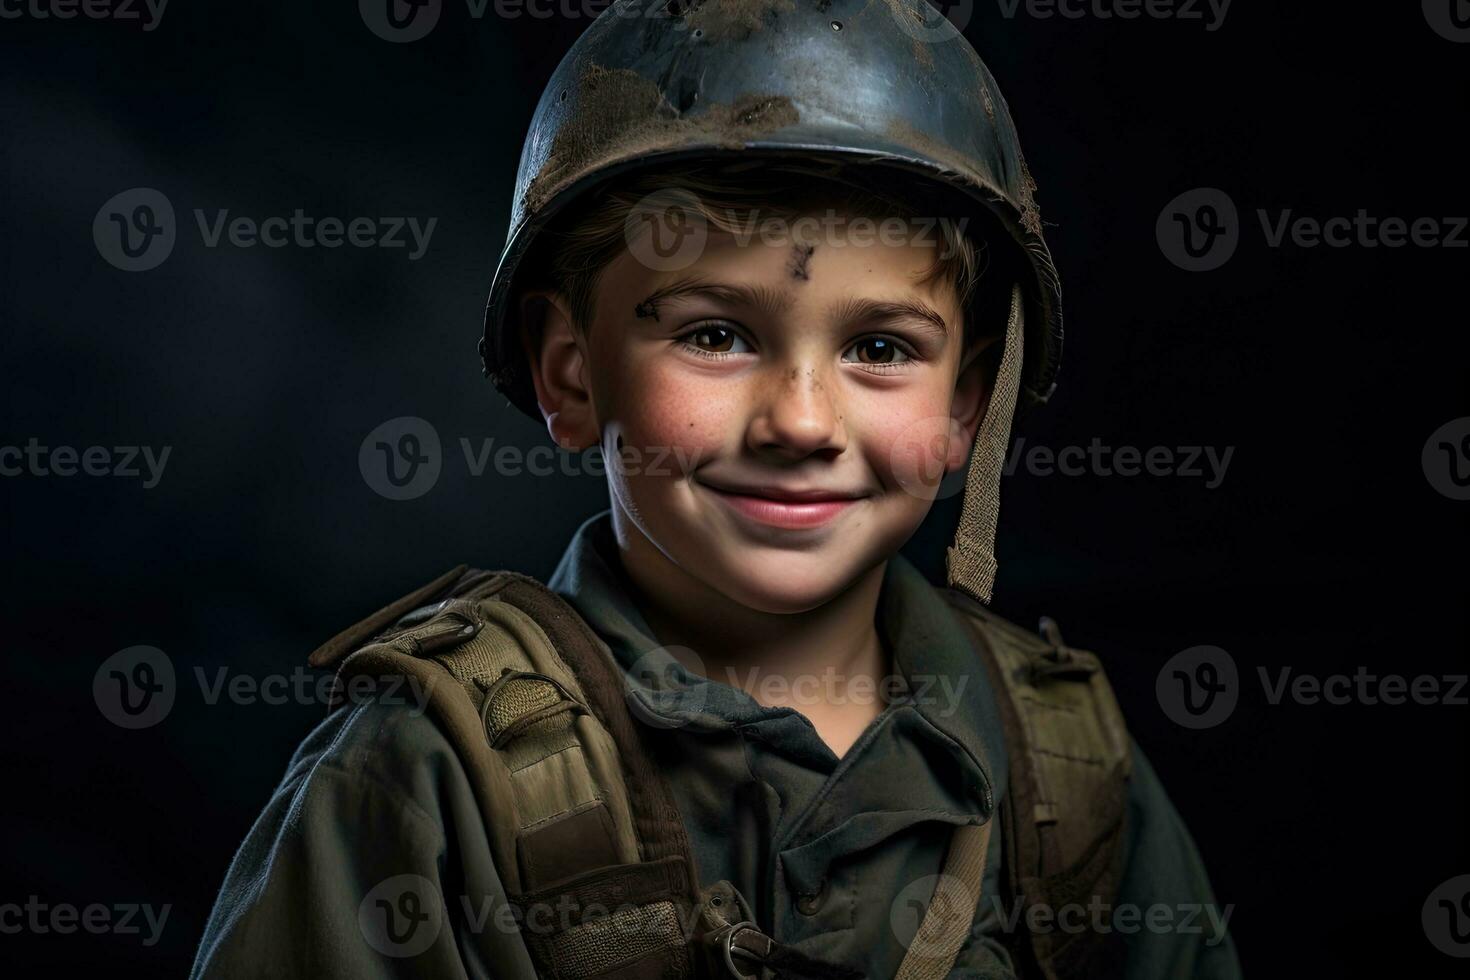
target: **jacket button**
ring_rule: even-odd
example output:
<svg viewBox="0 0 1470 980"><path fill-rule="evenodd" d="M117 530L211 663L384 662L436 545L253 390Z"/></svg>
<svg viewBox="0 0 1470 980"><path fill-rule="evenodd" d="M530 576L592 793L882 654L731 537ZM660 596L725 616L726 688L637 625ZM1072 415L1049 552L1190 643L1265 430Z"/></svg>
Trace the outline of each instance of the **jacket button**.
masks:
<svg viewBox="0 0 1470 980"><path fill-rule="evenodd" d="M814 915L819 911L826 893L826 882L824 879L819 885L818 893L807 895L802 895L797 898L795 905L798 911L805 915L810 916Z"/></svg>

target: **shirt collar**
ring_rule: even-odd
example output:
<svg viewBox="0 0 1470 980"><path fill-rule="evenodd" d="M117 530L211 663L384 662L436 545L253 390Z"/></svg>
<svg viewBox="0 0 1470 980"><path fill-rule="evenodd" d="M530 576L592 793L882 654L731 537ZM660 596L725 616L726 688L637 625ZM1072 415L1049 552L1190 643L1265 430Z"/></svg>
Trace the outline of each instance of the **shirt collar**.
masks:
<svg viewBox="0 0 1470 980"><path fill-rule="evenodd" d="M609 510L584 521L575 534L547 585L570 603L602 638L627 676L628 704L640 721L656 727L716 732L771 717L795 713L795 708L763 706L745 691L687 670L678 658L681 651L660 646L631 597L634 591L620 562ZM967 772L973 795L988 815L993 805L991 770L986 745L1001 747L994 697L985 667L953 610L934 586L903 555L895 554L888 561L879 598L878 629L894 655L894 670L907 680L914 710L941 736Z"/></svg>

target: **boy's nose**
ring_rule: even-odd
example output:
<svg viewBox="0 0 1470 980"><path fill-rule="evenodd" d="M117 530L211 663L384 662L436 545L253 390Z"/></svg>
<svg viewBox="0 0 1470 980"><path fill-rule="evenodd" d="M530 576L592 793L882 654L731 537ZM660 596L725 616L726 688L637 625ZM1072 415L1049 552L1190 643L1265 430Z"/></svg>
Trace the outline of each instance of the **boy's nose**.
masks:
<svg viewBox="0 0 1470 980"><path fill-rule="evenodd" d="M747 429L747 444L753 451L780 454L795 459L823 452L835 455L845 450L847 440L843 413L836 384L816 368L787 366L776 370L761 386L758 404Z"/></svg>

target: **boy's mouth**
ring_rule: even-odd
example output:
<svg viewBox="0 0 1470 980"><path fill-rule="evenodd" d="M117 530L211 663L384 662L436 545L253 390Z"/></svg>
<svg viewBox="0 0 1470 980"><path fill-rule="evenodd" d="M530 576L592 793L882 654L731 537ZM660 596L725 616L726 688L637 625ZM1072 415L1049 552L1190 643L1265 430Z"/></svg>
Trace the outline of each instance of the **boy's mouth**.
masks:
<svg viewBox="0 0 1470 980"><path fill-rule="evenodd" d="M759 486L716 485L706 481L699 481L721 502L742 517L766 526L790 529L804 529L824 526L868 494L860 492L814 488L789 488L765 485Z"/></svg>

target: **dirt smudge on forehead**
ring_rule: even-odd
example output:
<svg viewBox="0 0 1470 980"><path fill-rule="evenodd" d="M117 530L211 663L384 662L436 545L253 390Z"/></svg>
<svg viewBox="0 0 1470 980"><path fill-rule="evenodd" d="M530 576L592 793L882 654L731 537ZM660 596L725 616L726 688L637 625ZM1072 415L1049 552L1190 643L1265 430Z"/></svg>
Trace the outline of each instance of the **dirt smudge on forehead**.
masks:
<svg viewBox="0 0 1470 980"><path fill-rule="evenodd" d="M789 270L793 279L805 281L810 281L809 263L816 246L810 243L797 243L792 246L792 250L789 260Z"/></svg>
<svg viewBox="0 0 1470 980"><path fill-rule="evenodd" d="M654 82L628 69L611 69L593 63L580 75L574 113L557 131L546 159L527 187L522 205L527 213L538 211L562 186L604 163L682 145L699 144L738 149L748 140L799 122L799 112L787 95L742 95L733 102L705 104L697 115L683 115L667 100Z"/></svg>

